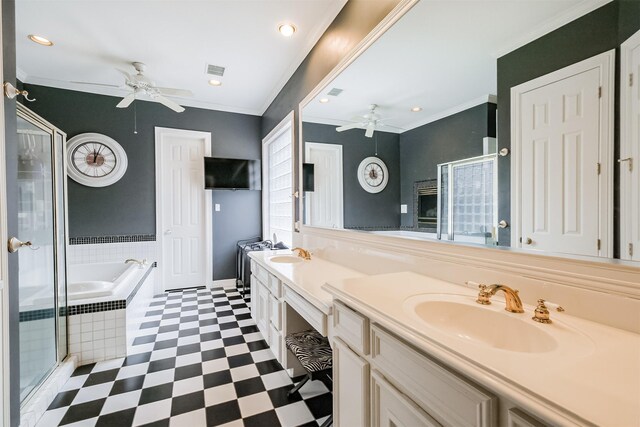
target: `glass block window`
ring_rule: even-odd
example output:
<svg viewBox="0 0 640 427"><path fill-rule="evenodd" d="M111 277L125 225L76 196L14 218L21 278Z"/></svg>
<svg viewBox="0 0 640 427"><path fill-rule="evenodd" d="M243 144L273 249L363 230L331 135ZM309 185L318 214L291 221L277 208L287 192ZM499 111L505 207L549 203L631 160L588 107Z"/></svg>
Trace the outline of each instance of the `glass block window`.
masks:
<svg viewBox="0 0 640 427"><path fill-rule="evenodd" d="M497 216L497 172L496 167L497 161L495 155L463 160L446 164L440 165L439 207L439 238L445 240L451 240L470 243L495 244Z"/></svg>
<svg viewBox="0 0 640 427"><path fill-rule="evenodd" d="M273 239L273 235L277 235L277 240L282 242L291 247L293 237L292 233L293 217L293 202L292 198L293 188L292 165L292 144L290 128L288 127L267 143L266 154L267 173L265 185L268 189L265 206L266 210L263 217L267 220L265 229L266 233L263 239Z"/></svg>

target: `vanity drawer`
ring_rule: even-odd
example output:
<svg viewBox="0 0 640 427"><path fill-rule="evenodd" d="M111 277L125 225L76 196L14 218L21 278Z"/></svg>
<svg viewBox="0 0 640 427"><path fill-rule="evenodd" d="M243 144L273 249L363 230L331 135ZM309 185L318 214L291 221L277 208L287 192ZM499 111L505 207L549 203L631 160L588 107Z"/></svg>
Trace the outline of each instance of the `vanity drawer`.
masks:
<svg viewBox="0 0 640 427"><path fill-rule="evenodd" d="M266 269L256 262L252 260L251 269L253 276L254 276L264 284L267 285L269 279L269 275Z"/></svg>
<svg viewBox="0 0 640 427"><path fill-rule="evenodd" d="M266 282L267 286L272 294L277 298L281 298L282 296L282 284L280 280L275 276L269 273L268 277L268 281Z"/></svg>
<svg viewBox="0 0 640 427"><path fill-rule="evenodd" d="M497 425L497 399L485 391L418 352L374 323L371 327L371 356L373 366L383 373L397 388L416 402L437 421L444 425L469 426L479 426L488 427Z"/></svg>
<svg viewBox="0 0 640 427"><path fill-rule="evenodd" d="M508 418L507 427L547 427L545 424L536 419L532 417L528 414L517 408L510 408L508 411Z"/></svg>
<svg viewBox="0 0 640 427"><path fill-rule="evenodd" d="M282 345L283 341L281 332L280 332L274 328L274 325L270 325L270 348L278 362L282 364Z"/></svg>
<svg viewBox="0 0 640 427"><path fill-rule="evenodd" d="M269 314L271 324L279 331L283 330L282 329L282 305L278 299L270 293L270 316Z"/></svg>
<svg viewBox="0 0 640 427"><path fill-rule="evenodd" d="M354 350L364 355L369 354L369 320L365 317L340 302L335 301L334 306L333 319L334 335L340 338Z"/></svg>
<svg viewBox="0 0 640 427"><path fill-rule="evenodd" d="M327 325L327 317L325 314L310 303L301 296L287 286L283 287L284 300L288 304L313 327L324 336L327 336L328 332Z"/></svg>

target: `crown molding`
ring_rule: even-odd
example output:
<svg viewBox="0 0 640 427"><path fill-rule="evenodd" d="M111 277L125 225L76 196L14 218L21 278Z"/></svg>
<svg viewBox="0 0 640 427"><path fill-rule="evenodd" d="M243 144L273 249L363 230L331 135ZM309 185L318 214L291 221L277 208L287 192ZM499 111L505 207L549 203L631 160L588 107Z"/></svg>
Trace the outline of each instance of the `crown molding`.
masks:
<svg viewBox="0 0 640 427"><path fill-rule="evenodd" d="M498 58L507 54L577 19L609 3L614 0L585 0L570 9L544 22L540 25L522 36L516 38L493 52L491 56Z"/></svg>
<svg viewBox="0 0 640 427"><path fill-rule="evenodd" d="M126 89L79 84L34 76L29 76L22 82L24 83L62 89L107 96L120 97L124 97L132 91ZM261 114L259 110L212 103L195 99L175 97L170 98L185 107L190 107L225 112L258 116ZM140 101L153 102L149 99L141 98Z"/></svg>
<svg viewBox="0 0 640 427"><path fill-rule="evenodd" d="M488 94L463 103L442 111L438 113L416 121L406 126L407 131L411 130L453 115L482 104L488 103L497 104L497 95Z"/></svg>

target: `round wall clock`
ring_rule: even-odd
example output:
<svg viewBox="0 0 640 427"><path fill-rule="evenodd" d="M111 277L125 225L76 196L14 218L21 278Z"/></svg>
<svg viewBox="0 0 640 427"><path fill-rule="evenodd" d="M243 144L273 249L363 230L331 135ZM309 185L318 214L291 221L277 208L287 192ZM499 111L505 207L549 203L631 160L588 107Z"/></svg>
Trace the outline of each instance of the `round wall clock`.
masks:
<svg viewBox="0 0 640 427"><path fill-rule="evenodd" d="M370 193L378 193L385 189L388 182L388 170L384 162L380 159L376 157L368 157L361 162L358 168L358 180L363 189Z"/></svg>
<svg viewBox="0 0 640 427"><path fill-rule="evenodd" d="M84 133L71 138L67 143L67 175L80 184L93 187L104 187L113 184L122 178L127 168L127 156L121 145L113 139L105 135L94 133Z"/></svg>

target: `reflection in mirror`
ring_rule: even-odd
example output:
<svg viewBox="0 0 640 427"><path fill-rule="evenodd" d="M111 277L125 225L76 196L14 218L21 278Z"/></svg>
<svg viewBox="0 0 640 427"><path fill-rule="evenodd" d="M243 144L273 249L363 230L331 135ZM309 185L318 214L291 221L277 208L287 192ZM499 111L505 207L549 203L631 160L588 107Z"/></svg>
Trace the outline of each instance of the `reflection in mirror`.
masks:
<svg viewBox="0 0 640 427"><path fill-rule="evenodd" d="M640 28L640 10L615 0L596 9L586 10L582 1L420 1L302 108L302 161L307 169L301 207L305 226L365 231L378 234L543 251L575 256L620 257L619 216L614 217L614 172L618 166L613 156L615 142L613 133L615 96L614 49Z"/></svg>

